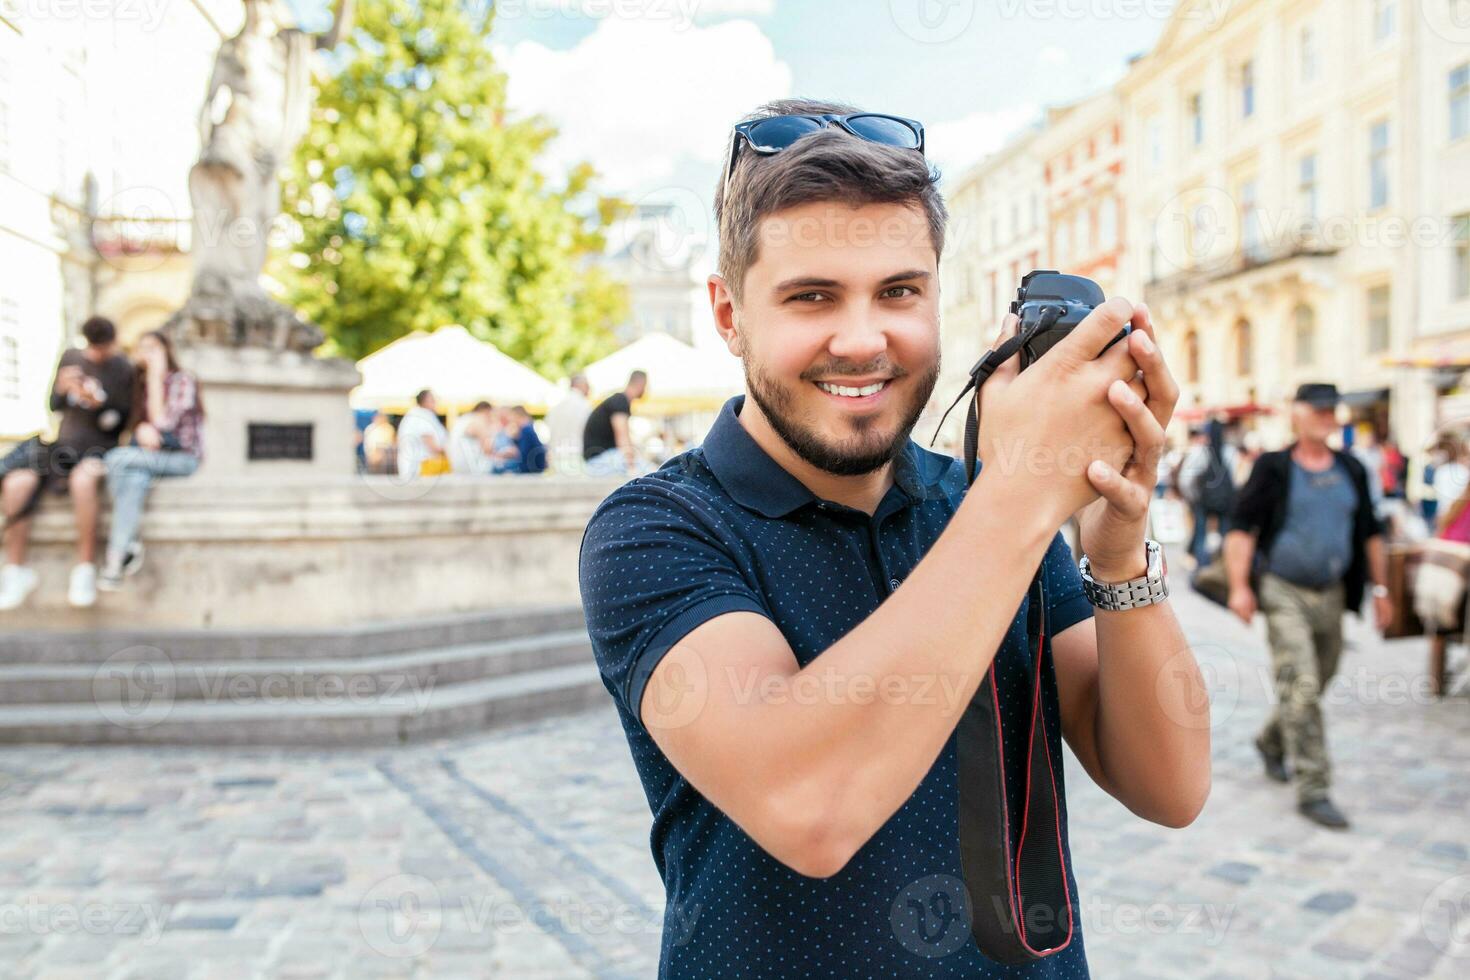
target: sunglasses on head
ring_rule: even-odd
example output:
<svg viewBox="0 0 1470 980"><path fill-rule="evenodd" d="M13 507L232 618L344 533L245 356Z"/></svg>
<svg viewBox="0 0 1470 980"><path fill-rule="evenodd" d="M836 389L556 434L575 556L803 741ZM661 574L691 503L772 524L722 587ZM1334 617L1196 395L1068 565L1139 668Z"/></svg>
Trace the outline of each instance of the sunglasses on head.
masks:
<svg viewBox="0 0 1470 980"><path fill-rule="evenodd" d="M884 145L924 152L925 137L922 122L887 114L871 113L836 114L835 113L779 115L739 123L734 128L731 151L724 177L727 184L743 144L760 155L772 155L789 147L801 138L833 125L858 138Z"/></svg>

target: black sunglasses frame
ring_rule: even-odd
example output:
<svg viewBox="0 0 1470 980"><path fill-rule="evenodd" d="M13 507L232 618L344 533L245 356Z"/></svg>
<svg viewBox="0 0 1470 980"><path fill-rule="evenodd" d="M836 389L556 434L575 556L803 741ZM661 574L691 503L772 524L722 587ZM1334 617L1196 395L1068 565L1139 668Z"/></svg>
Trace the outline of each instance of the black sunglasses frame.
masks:
<svg viewBox="0 0 1470 980"><path fill-rule="evenodd" d="M849 121L860 118L878 118L901 123L913 132L917 140L917 147L896 147L904 149L915 149L923 156L925 149L925 132L923 124L917 120L885 113L869 112L846 114L785 114L778 116L768 116L736 124L729 158L721 186L727 186L743 143L758 155L769 156L788 148L791 143L780 146L766 146L756 144L750 134L755 127L776 118L796 118L809 119L821 124L822 129L834 124L856 138L881 145L896 146L869 137L853 129ZM798 139L810 134L802 133Z"/></svg>

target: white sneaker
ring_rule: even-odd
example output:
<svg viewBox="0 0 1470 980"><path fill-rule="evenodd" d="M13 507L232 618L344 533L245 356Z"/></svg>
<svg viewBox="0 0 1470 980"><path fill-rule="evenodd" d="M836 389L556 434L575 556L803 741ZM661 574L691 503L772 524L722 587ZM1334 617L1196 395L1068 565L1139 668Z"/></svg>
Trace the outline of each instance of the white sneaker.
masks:
<svg viewBox="0 0 1470 980"><path fill-rule="evenodd" d="M0 611L14 609L21 605L35 588L37 584L37 575L34 570L26 566L7 564L0 568Z"/></svg>
<svg viewBox="0 0 1470 980"><path fill-rule="evenodd" d="M77 608L89 608L95 604L97 597L97 567L91 563L80 563L72 568L69 582L68 601L71 606Z"/></svg>

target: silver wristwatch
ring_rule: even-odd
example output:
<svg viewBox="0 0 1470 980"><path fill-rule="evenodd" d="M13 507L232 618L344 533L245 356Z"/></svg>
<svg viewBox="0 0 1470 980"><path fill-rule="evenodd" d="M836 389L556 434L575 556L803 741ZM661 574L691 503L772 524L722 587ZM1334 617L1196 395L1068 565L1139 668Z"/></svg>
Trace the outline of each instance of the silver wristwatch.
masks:
<svg viewBox="0 0 1470 980"><path fill-rule="evenodd" d="M1110 611L1120 611L1152 605L1162 601L1169 596L1162 548L1158 542L1150 539L1145 541L1146 555L1146 570L1143 576L1119 583L1101 583L1092 578L1089 558L1085 554L1078 565L1086 597L1097 608Z"/></svg>

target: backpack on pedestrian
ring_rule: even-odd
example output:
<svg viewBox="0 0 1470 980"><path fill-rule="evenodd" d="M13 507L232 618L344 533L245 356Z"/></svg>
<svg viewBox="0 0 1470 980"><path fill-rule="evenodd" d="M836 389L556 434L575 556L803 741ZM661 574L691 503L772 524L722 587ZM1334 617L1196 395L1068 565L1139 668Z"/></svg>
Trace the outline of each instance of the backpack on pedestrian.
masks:
<svg viewBox="0 0 1470 980"><path fill-rule="evenodd" d="M1195 485L1196 499L1206 512L1214 514L1228 514L1233 507L1235 498L1235 488L1230 470L1218 449L1212 446L1207 450L1208 454L1205 471L1197 478Z"/></svg>

